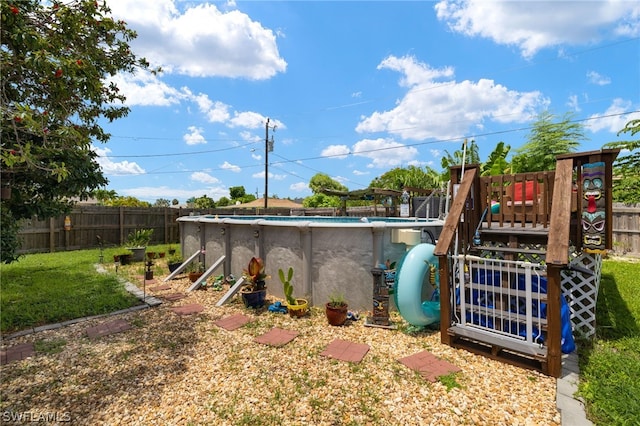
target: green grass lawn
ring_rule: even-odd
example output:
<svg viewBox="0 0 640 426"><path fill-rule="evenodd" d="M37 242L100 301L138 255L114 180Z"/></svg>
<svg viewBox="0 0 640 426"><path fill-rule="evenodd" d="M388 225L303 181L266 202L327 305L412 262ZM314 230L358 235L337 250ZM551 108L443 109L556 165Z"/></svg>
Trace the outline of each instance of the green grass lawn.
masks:
<svg viewBox="0 0 640 426"><path fill-rule="evenodd" d="M581 375L579 394L586 402L587 416L595 425L640 425L640 262L605 260L603 268L596 312L597 329L596 337L593 341L581 343L579 352Z"/></svg>
<svg viewBox="0 0 640 426"><path fill-rule="evenodd" d="M4 264L0 265L0 330L5 334L28 328L65 321L82 317L108 313L140 304L139 300L126 291L115 275L97 273L93 264L98 263L100 252L96 250L88 250L26 255L17 262L8 265ZM112 261L112 257L118 249L104 250L105 261Z"/></svg>

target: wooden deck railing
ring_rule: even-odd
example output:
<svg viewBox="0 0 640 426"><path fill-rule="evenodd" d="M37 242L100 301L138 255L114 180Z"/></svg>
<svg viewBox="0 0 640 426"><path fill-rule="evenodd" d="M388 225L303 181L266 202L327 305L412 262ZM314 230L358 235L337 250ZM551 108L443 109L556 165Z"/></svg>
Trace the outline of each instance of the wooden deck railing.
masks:
<svg viewBox="0 0 640 426"><path fill-rule="evenodd" d="M528 223L534 227L541 225L545 228L549 226L553 193L554 171L539 172L480 177L480 197L482 210L487 209L486 220L489 226L495 222L500 226L509 225L513 227L517 224L523 226Z"/></svg>

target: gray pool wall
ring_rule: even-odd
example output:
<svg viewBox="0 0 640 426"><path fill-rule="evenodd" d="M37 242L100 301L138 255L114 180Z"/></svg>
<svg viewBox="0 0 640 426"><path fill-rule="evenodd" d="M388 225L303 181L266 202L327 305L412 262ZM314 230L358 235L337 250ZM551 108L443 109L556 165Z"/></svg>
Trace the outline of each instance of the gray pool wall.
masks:
<svg viewBox="0 0 640 426"><path fill-rule="evenodd" d="M224 255L223 264L214 273L241 277L252 256L262 257L265 262L265 271L270 277L267 281L268 293L278 298L284 297L282 284L278 276L278 268L286 270L291 266L294 270L293 280L294 296L307 299L313 305L322 306L328 301L331 294L342 294L352 310L372 310L373 278L370 270L388 259L392 262L399 262L409 246L403 242L395 242L399 229L412 229L420 234L420 242L430 242L439 236L443 222L436 220L418 220L383 222L371 217L370 222L358 221L347 223L304 217L297 218L267 217L244 218L201 216L185 216L179 218L182 254L186 258L200 249L205 248L205 263L207 268Z"/></svg>

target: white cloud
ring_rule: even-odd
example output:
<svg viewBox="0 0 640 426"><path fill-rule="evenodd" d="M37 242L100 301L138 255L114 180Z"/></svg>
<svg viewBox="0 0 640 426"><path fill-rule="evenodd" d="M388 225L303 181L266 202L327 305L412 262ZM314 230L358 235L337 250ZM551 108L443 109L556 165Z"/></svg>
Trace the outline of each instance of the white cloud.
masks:
<svg viewBox="0 0 640 426"><path fill-rule="evenodd" d="M207 173L203 172L193 172L190 177L191 180L197 182L208 184L215 184L220 183L219 179Z"/></svg>
<svg viewBox="0 0 640 426"><path fill-rule="evenodd" d="M239 166L228 163L230 162L225 161L220 167L222 169L231 171L237 173L241 172L241 168Z"/></svg>
<svg viewBox="0 0 640 426"><path fill-rule="evenodd" d="M579 105L578 95L570 95L566 105L573 110L578 112L582 110L581 109Z"/></svg>
<svg viewBox="0 0 640 426"><path fill-rule="evenodd" d="M609 77L603 76L598 73L594 71L588 71L587 74L588 81L593 84L600 85L600 86L607 85L611 83L611 79Z"/></svg>
<svg viewBox="0 0 640 426"><path fill-rule="evenodd" d="M290 190L297 192L309 192L310 190L307 182L296 182L298 183L291 184L289 187Z"/></svg>
<svg viewBox="0 0 640 426"><path fill-rule="evenodd" d="M96 152L98 156L96 160L105 175L137 175L146 173L146 171L136 163L127 161L115 162L110 159L107 155L112 151L108 148L102 148L92 145L91 148Z"/></svg>
<svg viewBox="0 0 640 426"><path fill-rule="evenodd" d="M222 102L218 101L215 102L211 101L208 95L200 93L192 98L198 106L200 111L204 114L209 122L214 123L223 123L230 119L229 106Z"/></svg>
<svg viewBox="0 0 640 426"><path fill-rule="evenodd" d="M446 22L450 29L468 36L477 36L490 39L499 44L518 46L523 57L530 58L542 49L563 44L587 45L604 37L625 36L634 36L640 32L640 6L639 2L614 0L598 1L528 1L442 0L434 6L439 20Z"/></svg>
<svg viewBox="0 0 640 426"><path fill-rule="evenodd" d="M617 24L616 28L610 36L638 34L640 21L640 7L637 2L612 0L602 1L560 1L551 3L543 1L535 2L531 1L441 0L435 7L438 18L446 23L453 30L469 36L478 36L488 38L499 44L518 46L523 57L530 58L543 48L562 44L587 45L607 35L602 33L606 27Z"/></svg>
<svg viewBox="0 0 640 426"><path fill-rule="evenodd" d="M241 138L245 141L251 142L255 142L264 141L264 137L262 136L257 135L249 131L240 131L239 134Z"/></svg>
<svg viewBox="0 0 640 426"><path fill-rule="evenodd" d="M357 170L354 170L353 173L354 174L357 176L369 175L371 173L369 172L365 172Z"/></svg>
<svg viewBox="0 0 640 426"><path fill-rule="evenodd" d="M331 145L322 150L321 156L326 157L330 157L343 159L347 157L350 152L349 148L345 145Z"/></svg>
<svg viewBox="0 0 640 426"><path fill-rule="evenodd" d="M241 127L253 129L264 127L266 122L266 117L258 113L252 112L235 112L234 117L229 120L228 125L230 127Z"/></svg>
<svg viewBox="0 0 640 426"><path fill-rule="evenodd" d="M595 133L601 130L607 130L612 133L617 133L624 128L627 122L633 119L640 119L640 113L624 114L625 111L639 108L632 108L632 102L624 100L620 98L616 98L606 111L602 114L594 114L590 116L591 120L586 123L586 127Z"/></svg>
<svg viewBox="0 0 640 426"><path fill-rule="evenodd" d="M279 73L286 71L287 63L280 57L274 33L238 10L220 11L214 4L206 3L193 4L181 3L179 9L177 0L120 0L109 3L115 18L126 20L128 26L137 31L140 36L130 43L138 55L146 57L154 66L162 66L165 72L202 77L214 76L258 80L268 79Z"/></svg>
<svg viewBox="0 0 640 426"><path fill-rule="evenodd" d="M287 176L288 175L280 174L275 174L271 172L269 172L269 180L274 180L279 181L284 180ZM263 171L252 174L253 179L254 178L264 180L265 174L264 170Z"/></svg>
<svg viewBox="0 0 640 426"><path fill-rule="evenodd" d="M205 144L208 143L202 135L203 130L202 128L198 128L194 126L189 126L188 129L190 133L184 135L183 139L188 145L192 145Z"/></svg>
<svg viewBox="0 0 640 426"><path fill-rule="evenodd" d="M366 139L359 141L353 146L353 155L367 158L371 160L374 167L379 168L391 168L414 163L418 154L418 150L412 147L404 147L401 143L388 139L378 138L380 139Z"/></svg>
<svg viewBox="0 0 640 426"><path fill-rule="evenodd" d="M400 84L409 88L404 98L400 99L392 110L372 113L369 117L363 117L355 130L359 132L380 132L385 131L405 139L423 140L428 138L443 139L458 138L469 133L469 129L482 127L484 120L492 120L500 123L523 122L528 120L549 103L539 91L527 92L519 92L511 90L491 80L482 79L477 82L465 81L457 82L453 80L438 81L444 77L452 77L452 68L432 69L426 64L418 62L414 57L399 58L391 56L382 61L379 68L388 68L402 73Z"/></svg>
<svg viewBox="0 0 640 426"><path fill-rule="evenodd" d="M184 99L188 98L189 94L185 89L181 91L174 88L159 80L157 76L149 72L140 70L133 74L125 74L121 73L107 79L107 85L111 82L116 84L120 92L126 96L126 100L125 104L129 106L168 106L179 103Z"/></svg>

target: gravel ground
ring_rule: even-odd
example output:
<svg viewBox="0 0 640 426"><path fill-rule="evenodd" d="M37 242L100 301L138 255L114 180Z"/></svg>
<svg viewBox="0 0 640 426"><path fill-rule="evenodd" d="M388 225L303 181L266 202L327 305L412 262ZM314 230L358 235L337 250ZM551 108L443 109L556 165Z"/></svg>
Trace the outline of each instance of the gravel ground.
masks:
<svg viewBox="0 0 640 426"><path fill-rule="evenodd" d="M560 425L560 415L556 408L556 380L536 372L515 367L443 345L437 331L409 333L403 320L396 314L391 315L399 330L364 327L364 318L342 327L329 326L321 309L314 307L307 318L293 319L286 314L247 311L237 298L223 307L214 306L225 291L199 290L188 294L187 298L142 311L84 322L60 329L17 338L2 343L3 348L25 342L35 342L39 350L37 356L0 367L0 415L3 423L11 424L7 413L25 413L32 418L55 414L58 420L80 425L479 425ZM432 384L396 360L424 350L457 366L463 371ZM368 344L371 348L360 364L337 361L319 355L334 338ZM301 334L286 346L276 348L253 342L254 337L268 331L273 327L295 330ZM130 330L91 341L86 335L86 328L118 318L124 319L134 326ZM234 331L227 331L213 324L216 320L239 312L251 316L250 323ZM203 313L179 317L169 308L198 302L206 307ZM156 295L186 291L190 284L185 278L171 281L172 289Z"/></svg>

